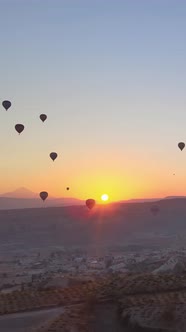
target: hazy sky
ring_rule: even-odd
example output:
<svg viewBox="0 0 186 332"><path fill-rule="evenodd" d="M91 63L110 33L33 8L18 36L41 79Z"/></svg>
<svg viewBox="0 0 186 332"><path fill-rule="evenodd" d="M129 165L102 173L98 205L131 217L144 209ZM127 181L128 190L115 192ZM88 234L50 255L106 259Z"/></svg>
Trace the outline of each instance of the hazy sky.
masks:
<svg viewBox="0 0 186 332"><path fill-rule="evenodd" d="M46 190L53 195L78 197L83 198L92 197L98 199L102 193L109 193L111 200L138 197L153 197L177 194L186 194L186 148L182 153L177 147L178 141L186 141L186 1L175 0L25 0L0 0L0 100L8 99L12 101L12 108L7 113L1 106L0 119L1 161L0 166L0 192L11 191L22 185L36 192ZM14 129L15 123L24 123L25 131L19 136ZM54 163L47 157L51 151L56 151L60 155ZM39 119L40 113L46 113L49 119L43 124ZM66 192L66 186L70 187L72 191Z"/></svg>

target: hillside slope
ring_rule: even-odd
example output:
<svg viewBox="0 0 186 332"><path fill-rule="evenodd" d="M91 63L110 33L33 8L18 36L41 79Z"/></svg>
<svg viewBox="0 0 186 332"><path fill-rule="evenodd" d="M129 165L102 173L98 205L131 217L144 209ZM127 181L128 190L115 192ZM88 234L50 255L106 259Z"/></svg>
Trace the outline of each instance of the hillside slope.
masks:
<svg viewBox="0 0 186 332"><path fill-rule="evenodd" d="M18 243L24 248L35 246L61 245L114 244L119 244L137 232L144 233L166 233L175 236L176 233L180 233L184 237L185 232L186 214L186 199L175 199L171 200L159 201L160 212L155 218L150 211L151 203L116 204L105 206L98 206L94 209L90 211L84 206L71 206L67 207L14 210L0 211L0 237L1 245L11 245L11 243ZM146 240L148 245L152 245L153 239L148 235ZM166 244L169 240L165 237L162 237L162 244ZM143 238L143 244L146 242Z"/></svg>

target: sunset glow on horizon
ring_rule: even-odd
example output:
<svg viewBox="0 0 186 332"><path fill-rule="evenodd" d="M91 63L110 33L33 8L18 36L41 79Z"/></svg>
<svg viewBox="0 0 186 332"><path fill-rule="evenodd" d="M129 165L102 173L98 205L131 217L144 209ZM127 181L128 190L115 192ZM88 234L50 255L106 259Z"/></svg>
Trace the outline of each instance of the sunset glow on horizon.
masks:
<svg viewBox="0 0 186 332"><path fill-rule="evenodd" d="M159 198L172 195L186 195L186 149L179 151L177 143L186 140L186 92L185 67L186 47L184 43L186 24L186 3L180 3L178 7L176 1L156 1L138 0L114 1L57 0L43 2L14 0L1 3L0 20L1 30L0 39L3 46L1 51L2 67L0 86L1 93L0 112L0 121L1 157L0 172L1 194L13 191L20 187L25 187L36 193L46 190L51 197L70 197L82 199L93 197L100 203L104 203L101 197L105 192L110 198L106 203L135 198ZM26 127L19 136L14 127L18 123L22 123ZM10 100L12 105L6 112L1 105L3 100ZM48 157L52 151L58 152L58 157L54 162ZM47 113L47 120L43 123L39 118L42 113ZM10 22L7 24L6 12ZM70 191L65 190L69 185Z"/></svg>
<svg viewBox="0 0 186 332"><path fill-rule="evenodd" d="M107 194L103 194L101 197L101 198L103 202L107 202L109 200L109 196Z"/></svg>

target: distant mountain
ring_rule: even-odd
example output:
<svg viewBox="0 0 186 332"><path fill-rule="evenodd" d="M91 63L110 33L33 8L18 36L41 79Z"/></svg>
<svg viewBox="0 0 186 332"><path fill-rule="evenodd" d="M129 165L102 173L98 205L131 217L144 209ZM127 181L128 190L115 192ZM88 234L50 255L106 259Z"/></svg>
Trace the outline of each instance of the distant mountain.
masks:
<svg viewBox="0 0 186 332"><path fill-rule="evenodd" d="M163 199L173 199L186 198L186 196L168 196Z"/></svg>
<svg viewBox="0 0 186 332"><path fill-rule="evenodd" d="M141 198L143 199L132 199L124 201L121 202L134 203L139 203L148 202L152 202L160 200L162 198L151 198L147 199L143 198L145 199Z"/></svg>
<svg viewBox="0 0 186 332"><path fill-rule="evenodd" d="M50 207L56 207L65 206L80 205L84 204L84 202L80 200L73 198L66 198L52 199L48 199L44 202L39 198L22 198L4 197L0 197L0 210L4 210L21 209L31 208Z"/></svg>
<svg viewBox="0 0 186 332"><path fill-rule="evenodd" d="M186 196L166 196L168 197L160 198L146 198L136 199L122 200L118 202L121 203L141 203L150 202L154 202L162 200L173 199L185 198L186 200Z"/></svg>
<svg viewBox="0 0 186 332"><path fill-rule="evenodd" d="M21 187L19 188L14 191L6 193L0 195L0 197L4 197L19 198L37 198L38 196L38 194L33 192L28 189L24 187Z"/></svg>
<svg viewBox="0 0 186 332"><path fill-rule="evenodd" d="M82 205L86 204L82 200L70 197L58 198L49 195L46 201L43 203L39 196L39 193L35 193L25 187L21 187L11 192L5 193L0 195L0 210L19 209L31 208L48 207L70 206L77 205ZM124 204L128 204L133 206L133 204L141 204L157 202L173 200L178 200L180 199L185 200L186 196L170 196L163 198L147 198L137 199L123 200L118 202L114 202L112 205Z"/></svg>
<svg viewBox="0 0 186 332"><path fill-rule="evenodd" d="M35 193L24 187L20 187L22 188L19 188L14 191L3 194L0 195L0 210L18 209L33 208L37 208L45 206L46 207L57 207L62 206L77 205L81 205L83 201L73 198L66 197L64 198L56 198L50 195L44 203L40 198L38 193Z"/></svg>

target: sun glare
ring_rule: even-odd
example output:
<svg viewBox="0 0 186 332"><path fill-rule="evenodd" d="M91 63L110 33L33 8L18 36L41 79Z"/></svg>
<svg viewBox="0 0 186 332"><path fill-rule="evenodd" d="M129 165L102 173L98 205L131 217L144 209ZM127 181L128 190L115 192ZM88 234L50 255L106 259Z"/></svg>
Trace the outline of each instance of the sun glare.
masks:
<svg viewBox="0 0 186 332"><path fill-rule="evenodd" d="M108 202L109 196L107 194L103 194L101 197L102 201L106 202L107 200Z"/></svg>

